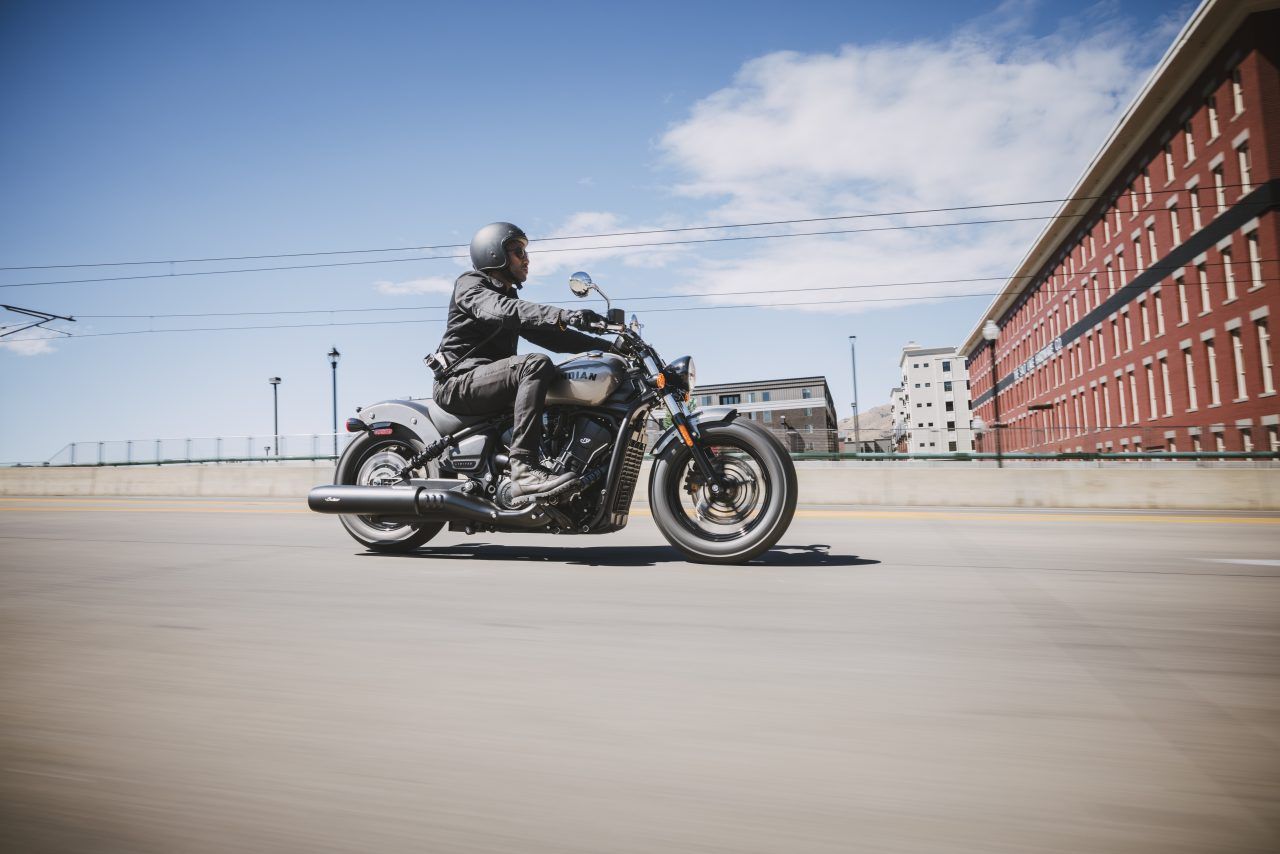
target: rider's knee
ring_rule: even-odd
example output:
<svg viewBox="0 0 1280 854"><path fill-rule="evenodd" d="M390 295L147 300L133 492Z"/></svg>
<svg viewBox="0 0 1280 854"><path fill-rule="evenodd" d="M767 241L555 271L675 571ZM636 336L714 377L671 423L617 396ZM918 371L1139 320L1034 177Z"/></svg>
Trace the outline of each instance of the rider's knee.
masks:
<svg viewBox="0 0 1280 854"><path fill-rule="evenodd" d="M526 356L520 370L521 379L529 379L550 380L555 376L555 368L550 358L544 354L531 354Z"/></svg>

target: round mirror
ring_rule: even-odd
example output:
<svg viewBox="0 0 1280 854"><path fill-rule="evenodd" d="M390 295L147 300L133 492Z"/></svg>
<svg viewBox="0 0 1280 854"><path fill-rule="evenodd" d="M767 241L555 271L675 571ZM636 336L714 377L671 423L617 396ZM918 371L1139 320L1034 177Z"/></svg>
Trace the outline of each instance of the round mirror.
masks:
<svg viewBox="0 0 1280 854"><path fill-rule="evenodd" d="M633 314L629 324L632 331L639 334L642 326L637 315Z"/></svg>
<svg viewBox="0 0 1280 854"><path fill-rule="evenodd" d="M577 297L586 297L592 288L593 283L591 278L588 273L580 271L572 274L569 281L569 285L571 290Z"/></svg>

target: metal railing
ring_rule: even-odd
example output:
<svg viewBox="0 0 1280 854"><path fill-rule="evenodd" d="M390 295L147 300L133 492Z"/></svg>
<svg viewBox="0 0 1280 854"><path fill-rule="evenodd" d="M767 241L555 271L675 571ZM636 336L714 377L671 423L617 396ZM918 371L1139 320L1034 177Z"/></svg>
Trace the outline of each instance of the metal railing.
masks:
<svg viewBox="0 0 1280 854"><path fill-rule="evenodd" d="M1267 443L1271 434L1262 434L1263 447L1242 448L1240 431L1223 438L1223 447L1218 448L1217 437L1224 434L1205 431L1199 448L1189 446L1185 439L1170 447L1165 428L1113 428L1106 436L1124 435L1124 445L1110 437L1111 447L1096 448L1093 432L1085 437L1074 436L1045 448L1045 431L1038 429L1001 427L1001 453L997 455L993 432L971 438L972 430L912 429L909 434L911 447L906 447L907 436L864 432L856 449L851 437L829 430L770 430L794 459L885 461L903 462L928 460L961 462L990 461L1139 461L1280 461L1280 449ZM280 435L278 447L273 435L72 442L43 462L9 464L43 466L127 466L210 463L334 461L356 435L344 432ZM661 432L650 424L647 431L650 449Z"/></svg>
<svg viewBox="0 0 1280 854"><path fill-rule="evenodd" d="M340 453L353 438L353 434L343 433L333 433L284 435L273 436L200 437L78 442L69 443L40 465L49 466L92 466L157 465L185 463L257 462L335 460L334 447Z"/></svg>

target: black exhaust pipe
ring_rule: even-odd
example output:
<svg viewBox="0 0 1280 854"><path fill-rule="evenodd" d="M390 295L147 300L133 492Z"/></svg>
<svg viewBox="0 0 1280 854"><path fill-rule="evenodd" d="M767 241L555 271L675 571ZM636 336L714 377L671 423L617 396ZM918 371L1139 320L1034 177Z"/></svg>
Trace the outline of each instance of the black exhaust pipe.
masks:
<svg viewBox="0 0 1280 854"><path fill-rule="evenodd" d="M420 517L435 521L451 521L536 528L546 526L550 521L546 512L535 503L518 510L505 510L486 500L462 494L454 488L444 489L412 485L389 486L324 485L315 487L308 494L308 505L311 510L322 513L406 517Z"/></svg>

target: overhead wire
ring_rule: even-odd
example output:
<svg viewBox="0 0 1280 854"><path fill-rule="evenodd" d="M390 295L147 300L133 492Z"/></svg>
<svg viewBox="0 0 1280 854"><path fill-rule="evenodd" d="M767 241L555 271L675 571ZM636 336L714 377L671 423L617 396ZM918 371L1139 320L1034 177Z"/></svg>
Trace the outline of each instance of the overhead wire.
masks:
<svg viewBox="0 0 1280 854"><path fill-rule="evenodd" d="M574 235L550 235L531 238L537 242L596 239L613 237L684 233L698 231L802 224L871 218L977 210L1116 198L1123 194L1109 193L1044 199L850 214L839 214L830 216L631 230ZM0 271L10 271L169 264L206 263L253 260L414 251L434 251L467 247L468 243L438 243L412 246L240 255L122 261L0 266ZM1144 191L1146 197L1179 193L1179 188ZM1221 185L1224 189L1245 186L1241 183Z"/></svg>
<svg viewBox="0 0 1280 854"><path fill-rule="evenodd" d="M326 314L432 310L448 308L444 303L435 305L346 308L327 308L262 311L123 314L107 315L77 314L80 319L139 319ZM817 286L786 289L790 293L976 283L1041 278L1036 274L1017 276L996 276ZM770 290L746 290L742 291L695 291L650 295L622 295L613 298L620 302L627 302L733 296L746 296L777 292ZM1184 269L1186 265L1153 265L1145 270L1172 271ZM558 300L544 303L554 305L574 305L576 300ZM1051 289L1053 293L1094 288L1069 287ZM1225 266L1227 262L1207 262L1199 266L1214 267ZM1275 259L1259 259L1258 263L1269 263ZM1100 283L1096 290L1105 289Z"/></svg>

